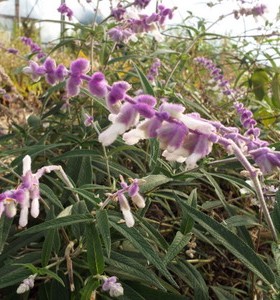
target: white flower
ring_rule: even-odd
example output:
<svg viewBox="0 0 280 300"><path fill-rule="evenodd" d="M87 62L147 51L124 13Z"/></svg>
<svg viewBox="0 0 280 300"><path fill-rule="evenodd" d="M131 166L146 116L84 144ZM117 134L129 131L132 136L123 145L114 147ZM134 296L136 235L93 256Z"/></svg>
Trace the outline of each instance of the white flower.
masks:
<svg viewBox="0 0 280 300"><path fill-rule="evenodd" d="M194 131L198 131L198 132L206 135L211 134L211 133L216 131L215 127L213 126L209 123L205 121L200 119L200 117L194 114L182 114L180 118L180 119L187 127L188 128Z"/></svg>
<svg viewBox="0 0 280 300"><path fill-rule="evenodd" d="M24 293L34 287L34 281L37 275L38 274L35 274L31 275L27 278L23 280L23 281L19 286L17 289L17 294L21 294Z"/></svg>
<svg viewBox="0 0 280 300"><path fill-rule="evenodd" d="M105 291L109 291L110 296L113 297L118 297L124 294L124 290L121 284L122 283L117 282L117 277L115 276L111 276L113 277L109 277L105 279L104 278L104 282L102 286L102 290Z"/></svg>
<svg viewBox="0 0 280 300"><path fill-rule="evenodd" d="M116 140L119 135L123 134L126 130L126 124L116 122L111 125L104 131L99 135L98 140L103 146L107 146L111 144Z"/></svg>
<svg viewBox="0 0 280 300"><path fill-rule="evenodd" d="M122 212L124 219L126 223L127 227L133 227L135 223L135 221L133 216L131 212L131 209L129 203L127 199L123 193L118 193L118 197L120 208Z"/></svg>
<svg viewBox="0 0 280 300"><path fill-rule="evenodd" d="M140 193L136 193L133 197L132 195L131 198L134 204L139 208L144 208L145 206L145 201L143 197Z"/></svg>

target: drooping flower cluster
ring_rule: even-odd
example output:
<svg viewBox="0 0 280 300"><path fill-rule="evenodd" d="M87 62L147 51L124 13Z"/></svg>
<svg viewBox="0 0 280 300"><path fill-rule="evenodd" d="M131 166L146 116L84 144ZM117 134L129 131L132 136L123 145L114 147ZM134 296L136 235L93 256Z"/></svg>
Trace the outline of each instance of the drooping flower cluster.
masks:
<svg viewBox="0 0 280 300"><path fill-rule="evenodd" d="M15 48L8 48L7 51L8 53L13 54L15 55L19 53L19 50Z"/></svg>
<svg viewBox="0 0 280 300"><path fill-rule="evenodd" d="M250 155L264 174L270 174L276 167L280 167L280 153L268 147L269 143L259 138L261 132L259 128L255 126L258 124L253 117L253 113L237 100L240 96L240 92L231 88L229 83L221 73L221 70L210 60L203 57L199 57L194 60L201 64L210 71L210 75L216 80L223 91L224 94L230 97L233 97L235 108L240 117L241 124L245 130L244 136L240 134L237 128L227 128L221 125L218 126L220 131L223 131L223 135L225 138L232 139L242 150L246 155Z"/></svg>
<svg viewBox="0 0 280 300"><path fill-rule="evenodd" d="M38 274L33 274L35 275L30 275L28 278L24 279L20 285L18 287L16 292L18 293L16 294L22 294L28 291L34 287L34 281L37 275Z"/></svg>
<svg viewBox="0 0 280 300"><path fill-rule="evenodd" d="M80 87L83 81L82 78L89 70L90 68L89 61L85 59L77 59L77 60L71 63L70 68L69 76L66 82L66 87L67 93L69 97L78 95L80 92Z"/></svg>
<svg viewBox="0 0 280 300"><path fill-rule="evenodd" d="M122 176L120 176L121 180L121 189L114 193L113 194L109 193L107 194L108 198L108 200L113 200L118 201L121 210L126 224L129 227L133 227L135 223L135 221L133 215L131 211L131 208L127 198L125 194L127 194L131 199L134 204L139 208L144 208L145 206L145 201L143 197L139 192L139 180L137 179L133 179L129 185L125 182ZM106 203L102 205L104 206L108 203Z"/></svg>
<svg viewBox="0 0 280 300"><path fill-rule="evenodd" d="M256 122L253 118L253 114L233 97L239 97L238 92L230 87L229 83L212 61L204 58L197 58L196 61L206 67L225 95L233 98L237 112L240 116L241 124L247 131L242 135L237 127L226 127L219 122L215 122L201 118L198 113L184 114L185 108L179 104L174 104L163 101L160 106L156 108L157 101L153 96L142 94L131 98L127 93L132 86L126 81L118 81L109 86L103 73L97 72L90 76L86 74L89 69L89 61L80 58L71 63L70 70L61 65L56 68L50 57L44 64L40 66L34 62L30 62L30 66L24 69L36 81L43 75L49 83L66 80L66 90L69 97L78 95L83 81L87 82L89 91L96 97L105 98L108 109L111 113L108 119L113 123L99 135L99 141L105 146L112 144L119 136L123 136L124 141L131 145L142 139L157 138L163 151L162 155L169 161L185 162L187 169L195 167L200 159L204 158L211 152L213 144L217 143L224 147L232 155L232 143L236 144L245 155L250 155L260 168L263 173L269 173L276 167L280 167L280 153L269 148L267 142L259 139L260 131L256 126Z"/></svg>
<svg viewBox="0 0 280 300"><path fill-rule="evenodd" d="M247 16L252 15L254 17L263 16L267 9L266 5L262 4L259 4L251 8L243 8L245 7L238 9L240 10L234 10L234 16L237 20L238 19L242 16Z"/></svg>
<svg viewBox="0 0 280 300"><path fill-rule="evenodd" d="M34 82L35 81L39 81L42 76L45 76L46 81L51 85L53 85L59 82L64 80L66 75L68 75L68 72L66 68L61 64L56 67L56 64L54 60L48 57L42 65L37 65L39 64L34 61L29 61L29 66L24 68L23 67L23 72L31 76Z"/></svg>
<svg viewBox="0 0 280 300"><path fill-rule="evenodd" d="M116 276L112 276L104 279L104 281L102 285L102 290L105 291L109 291L110 296L112 297L116 297L120 296L124 294L124 290L121 284L122 283L117 282L117 278Z"/></svg>
<svg viewBox="0 0 280 300"><path fill-rule="evenodd" d="M112 12L111 13L114 18L118 21L122 21L124 18L125 12L126 14L126 10L121 3L119 3L116 8L112 9Z"/></svg>
<svg viewBox="0 0 280 300"><path fill-rule="evenodd" d="M29 210L32 217L37 218L39 214L39 199L40 197L39 180L45 173L49 173L60 169L60 166L48 166L38 169L36 173L32 173L31 168L31 160L30 156L26 155L23 159L23 171L21 180L21 184L14 191L14 189L3 192L0 195L0 218L4 212L8 218L13 218L16 214L16 206L19 204L20 208L19 226L24 227L28 224L28 218Z"/></svg>
<svg viewBox="0 0 280 300"><path fill-rule="evenodd" d="M29 46L30 49L33 54L36 54L37 58L40 59L45 57L46 55L42 50L40 46L31 39L31 38L23 36L22 38L21 36L21 40L25 45Z"/></svg>
<svg viewBox="0 0 280 300"><path fill-rule="evenodd" d="M234 96L235 94L235 90L231 89L230 85L228 80L225 79L222 73L221 69L216 66L213 61L204 57L198 57L194 59L195 62L200 64L202 65L209 71L212 78L216 84L221 90L224 95L229 96Z"/></svg>
<svg viewBox="0 0 280 300"><path fill-rule="evenodd" d="M147 78L152 82L154 82L157 76L158 76L159 68L161 66L161 62L160 59L156 58L153 63L147 75Z"/></svg>
<svg viewBox="0 0 280 300"><path fill-rule="evenodd" d="M71 22L73 15L74 15L72 10L64 3L60 5L57 10L59 12L63 15L66 15Z"/></svg>
<svg viewBox="0 0 280 300"><path fill-rule="evenodd" d="M113 41L118 42L127 42L130 40L136 41L137 39L136 35L151 32L157 40L161 40L161 36L158 29L162 28L167 19L172 19L173 15L173 9L167 8L162 5L158 5L158 12L150 15L142 14L129 18L124 7L118 4L117 8L112 10L112 14L116 19L117 21L121 21L120 25L113 28L108 31L108 35ZM135 2L136 5L143 8L148 4L147 1L138 1L137 3Z"/></svg>
<svg viewBox="0 0 280 300"><path fill-rule="evenodd" d="M151 0L135 0L134 3L134 5L139 7L139 8L143 9L147 7Z"/></svg>

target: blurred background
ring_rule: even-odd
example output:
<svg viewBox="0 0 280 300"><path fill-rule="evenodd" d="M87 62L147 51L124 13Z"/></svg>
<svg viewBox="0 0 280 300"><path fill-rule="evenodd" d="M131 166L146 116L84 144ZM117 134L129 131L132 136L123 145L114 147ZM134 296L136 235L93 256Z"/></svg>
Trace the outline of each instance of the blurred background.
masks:
<svg viewBox="0 0 280 300"><path fill-rule="evenodd" d="M90 4L85 0L52 0L51 5L49 0L0 0L0 23L1 37L9 40L14 30L14 21L16 20L21 22L23 30L26 30L28 36L28 30L36 28L39 32L42 44L54 41L60 36L61 27L60 24L54 22L60 20L61 16L57 9L61 3L66 3L74 12L74 17L72 22L78 22L84 24L91 24L94 19L95 10L98 5L97 22L100 22L110 14L110 1L115 7L119 1L99 0L101 1L93 0ZM232 15L221 20L211 27L212 32L222 34L230 34L239 35L247 33L253 34L262 30L267 30L267 27L263 29L266 24L272 21L276 28L279 24L279 11L280 1L250 1L230 0L218 0L214 1L192 0L185 1L179 0L164 0L160 1L152 0L144 12L149 13L154 12L157 4L160 3L168 7L177 7L174 14L174 18L168 23L174 24L183 22L192 15L206 20L209 25L223 17L231 14L233 10L237 10L241 7L250 7L257 4L263 4L267 7L267 11L264 17L255 18L251 16L247 17L242 17L237 20Z"/></svg>

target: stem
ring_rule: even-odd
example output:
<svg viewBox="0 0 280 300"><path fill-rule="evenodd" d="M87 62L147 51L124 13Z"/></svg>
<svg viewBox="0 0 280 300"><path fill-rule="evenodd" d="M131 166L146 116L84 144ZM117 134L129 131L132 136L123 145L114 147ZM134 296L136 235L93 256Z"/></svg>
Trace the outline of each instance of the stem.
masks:
<svg viewBox="0 0 280 300"><path fill-rule="evenodd" d="M274 239L276 243L278 242L278 238L276 230L272 220L268 209L266 203L263 193L260 180L259 179L260 171L252 166L245 156L241 150L233 141L229 140L228 141L233 150L235 155L244 167L248 172L250 177L253 182L256 192L257 199L259 200L264 216L268 225L271 230Z"/></svg>
<svg viewBox="0 0 280 300"><path fill-rule="evenodd" d="M109 160L109 159L107 155L106 147L102 145L104 155L106 164L106 169L108 177L108 183L111 187L112 184L110 171ZM99 136L100 132L95 123L94 124L94 128Z"/></svg>
<svg viewBox="0 0 280 300"><path fill-rule="evenodd" d="M3 162L0 160L0 166L4 167L5 168L15 176L20 179L22 177L20 175L16 173L13 169L8 166Z"/></svg>
<svg viewBox="0 0 280 300"><path fill-rule="evenodd" d="M72 189L74 189L74 186L73 185L66 174L61 166L57 166L59 167L58 171L60 172L62 179L66 185ZM80 201L78 194L73 191L72 192L77 202L81 202Z"/></svg>
<svg viewBox="0 0 280 300"><path fill-rule="evenodd" d="M58 177L60 177L65 184L70 188L73 189L75 188L69 179L67 175L64 171L62 167L59 165L50 165L52 166L47 166L42 168L38 170L36 174L38 179L46 173L49 173L53 171L58 172L59 172ZM77 202L81 201L80 200L78 194L76 193L72 190L73 195Z"/></svg>

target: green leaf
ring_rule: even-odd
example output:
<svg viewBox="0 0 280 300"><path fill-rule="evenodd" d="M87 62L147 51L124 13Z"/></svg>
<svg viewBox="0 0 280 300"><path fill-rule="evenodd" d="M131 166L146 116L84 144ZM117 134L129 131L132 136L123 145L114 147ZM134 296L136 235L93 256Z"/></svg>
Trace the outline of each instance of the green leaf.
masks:
<svg viewBox="0 0 280 300"><path fill-rule="evenodd" d="M1 266L0 271L0 289L17 284L18 284L24 279L33 273L30 271L31 270L24 267L26 264L33 265L40 262L40 253L38 252L31 252L33 253L28 253L15 259L10 258L9 263L6 264ZM33 266L34 269L37 270L37 268Z"/></svg>
<svg viewBox="0 0 280 300"><path fill-rule="evenodd" d="M143 218L139 216L135 215L135 219L138 220L139 226L141 226L142 227L144 231L146 236L150 238L163 250L167 250L169 246L169 245L164 238L157 229L144 218Z"/></svg>
<svg viewBox="0 0 280 300"><path fill-rule="evenodd" d="M174 264L170 264L169 263L168 268L173 272L192 289L194 290L194 299L199 300L207 300L209 299L208 288L201 274L193 265L189 263L185 260L180 260Z"/></svg>
<svg viewBox="0 0 280 300"><path fill-rule="evenodd" d="M145 94L149 94L150 95L155 96L153 89L149 81L143 72L134 64L134 67L136 71L141 82L142 88Z"/></svg>
<svg viewBox="0 0 280 300"><path fill-rule="evenodd" d="M64 287L65 287L65 285L63 281L57 274L50 270L45 268L41 268L38 273L40 274L38 275L46 275L52 278L53 279L54 279L58 282Z"/></svg>
<svg viewBox="0 0 280 300"><path fill-rule="evenodd" d="M219 199L225 208L227 212L230 216L234 215L235 212L232 206L229 205L226 200L222 190L220 186L213 176L209 173L205 172L207 171L202 170L202 174L203 173L214 188L217 195ZM254 248L254 246L250 235L247 229L243 226L239 226L238 228L237 226L238 233L243 240L252 248Z"/></svg>
<svg viewBox="0 0 280 300"><path fill-rule="evenodd" d="M0 256L5 246L6 239L7 239L9 234L10 228L13 222L13 219L2 216L2 218L0 218Z"/></svg>
<svg viewBox="0 0 280 300"><path fill-rule="evenodd" d="M280 191L279 189L276 193L275 198L275 202L273 210L271 213L271 217L274 225L279 235L280 231Z"/></svg>
<svg viewBox="0 0 280 300"><path fill-rule="evenodd" d="M191 237L191 234L187 234L185 235L183 234L179 231L177 231L177 232L170 246L169 245L168 251L165 256L163 260L164 263L166 264L170 262L177 254L181 252L182 249L186 246L189 241Z"/></svg>
<svg viewBox="0 0 280 300"><path fill-rule="evenodd" d="M9 269L4 267L5 268L1 268L6 271L6 274L3 274L0 278L0 289L10 286L14 285L15 284L19 284L19 283L30 275L31 275L31 272L25 268L21 267L16 267L14 266L10 268Z"/></svg>
<svg viewBox="0 0 280 300"><path fill-rule="evenodd" d="M182 219L181 223L180 228L181 233L185 235L185 234L189 233L192 229L194 224L194 221L189 215L184 208L184 207L181 206L182 210ZM191 193L188 198L188 204L195 208L197 204L197 192L195 188Z"/></svg>
<svg viewBox="0 0 280 300"><path fill-rule="evenodd" d="M45 221L45 222L30 228L15 235L18 236L27 235L36 233L47 230L63 227L75 224L82 223L92 222L93 218L91 215L69 215L71 216L60 217L51 220Z"/></svg>
<svg viewBox="0 0 280 300"><path fill-rule="evenodd" d="M98 205L101 201L101 199L96 196L93 192L86 190L83 188L73 188L75 189L70 189L81 196L85 199L89 201L91 203L96 207L98 208L100 206Z"/></svg>
<svg viewBox="0 0 280 300"><path fill-rule="evenodd" d="M276 266L276 269L279 276L280 276L280 245L276 244L274 241L271 246L272 246L272 251L274 258Z"/></svg>
<svg viewBox="0 0 280 300"><path fill-rule="evenodd" d="M149 192L158 187L171 181L172 181L172 179L167 177L167 176L159 174L160 175L149 175L145 177L141 178L144 180L144 183L141 183L140 186L140 191L141 193L145 193Z"/></svg>
<svg viewBox="0 0 280 300"><path fill-rule="evenodd" d="M101 209L96 212L96 218L98 229L101 235L102 239L104 243L108 258L109 256L110 258L111 246L111 238L109 222L107 212L107 210Z"/></svg>
<svg viewBox="0 0 280 300"><path fill-rule="evenodd" d="M154 138L149 140L149 150L150 148L149 155L149 166L151 170L155 169L158 164L158 160L160 157L161 151L159 145L159 143L157 139Z"/></svg>
<svg viewBox="0 0 280 300"><path fill-rule="evenodd" d="M260 226L257 219L252 216L244 215L234 215L236 216L231 216L231 217L226 219L224 222L226 226L230 228L231 227L249 226Z"/></svg>
<svg viewBox="0 0 280 300"><path fill-rule="evenodd" d="M68 159L67 167L66 170L66 174L70 177L72 178L73 182L75 182L76 186L78 187L85 184L91 184L93 180L93 176L90 156L84 156L82 157L76 157Z"/></svg>
<svg viewBox="0 0 280 300"><path fill-rule="evenodd" d="M227 291L220 287L218 287L212 286L211 289L213 290L216 295L218 299L219 300L236 300L239 299Z"/></svg>
<svg viewBox="0 0 280 300"><path fill-rule="evenodd" d="M113 266L118 269L127 277L127 276L132 280L136 280L150 285L155 286L162 290L166 290L165 289L162 285L159 280L151 270L143 266L134 259L119 253L112 251L111 257L107 259L105 259L107 264L110 266Z"/></svg>
<svg viewBox="0 0 280 300"><path fill-rule="evenodd" d="M251 77L251 81L253 86L253 90L255 94L257 100L261 100L264 98L267 91L267 89L269 78L267 72L263 69L256 69L253 73Z"/></svg>
<svg viewBox="0 0 280 300"><path fill-rule="evenodd" d="M263 262L255 252L236 235L229 230L224 226L211 218L207 215L195 209L186 203L181 200L181 205L183 205L193 219L212 235L226 248L234 255L248 268L260 278L269 283L275 283L275 278L273 273L269 266Z"/></svg>
<svg viewBox="0 0 280 300"><path fill-rule="evenodd" d="M136 291L128 284L122 283L122 285L124 289L124 295L118 297L119 300L132 300L130 299L137 300L145 300L147 299L143 297L141 293Z"/></svg>
<svg viewBox="0 0 280 300"><path fill-rule="evenodd" d="M89 214L89 210L87 208L87 204L86 206L85 201L78 201L80 202L76 202L72 207L72 216L74 215L78 215ZM81 223L79 223L77 224L71 225L71 228L74 235L78 240L82 237L85 231L85 224Z"/></svg>
<svg viewBox="0 0 280 300"><path fill-rule="evenodd" d="M43 237L43 233L42 232L29 236L23 236L14 238L6 247L5 249L0 256L0 263L3 264L6 259L8 259L13 256L22 248L27 247L29 244L39 240ZM0 271L1 273L1 269L0 267Z"/></svg>
<svg viewBox="0 0 280 300"><path fill-rule="evenodd" d="M45 235L45 239L42 248L42 252L41 263L43 267L47 266L48 263L50 258L53 246L55 233L56 229L51 229L53 230L48 230Z"/></svg>
<svg viewBox="0 0 280 300"><path fill-rule="evenodd" d="M276 108L280 108L280 78L279 73L277 73L273 76L271 84L272 90L272 103Z"/></svg>
<svg viewBox="0 0 280 300"><path fill-rule="evenodd" d="M87 260L90 271L92 275L102 274L104 271L104 265L105 267L101 243L98 232L94 223L92 223L86 225L86 230L85 237L86 235L87 256Z"/></svg>
<svg viewBox="0 0 280 300"><path fill-rule="evenodd" d="M86 282L85 286L81 289L80 294L81 292L81 296L80 300L91 300L92 298L92 293L100 286L100 282L96 279L92 277L89 277L86 281Z"/></svg>
<svg viewBox="0 0 280 300"><path fill-rule="evenodd" d="M166 268L162 260L159 256L153 249L143 236L135 227L129 228L126 225L122 224L118 224L117 225L115 221L110 221L111 226L113 227L132 243L132 244L139 252L143 254L146 259L156 267L173 285L177 286L177 284L174 280L171 275Z"/></svg>
<svg viewBox="0 0 280 300"><path fill-rule="evenodd" d="M61 209L64 209L63 205L62 205L60 200L59 199L53 191L53 190L46 185L42 183L40 183L40 193L49 199L51 202L53 204Z"/></svg>
<svg viewBox="0 0 280 300"><path fill-rule="evenodd" d="M186 300L187 298L178 294L174 294L162 291L163 290L157 290L153 288L140 284L136 283L132 282L134 283L129 283L130 288L131 288L137 292L145 299L148 300ZM130 299L132 300L134 298Z"/></svg>

